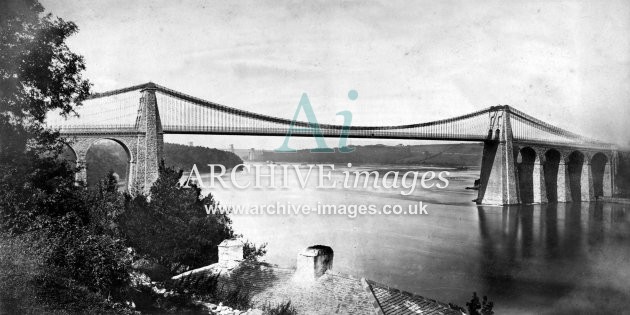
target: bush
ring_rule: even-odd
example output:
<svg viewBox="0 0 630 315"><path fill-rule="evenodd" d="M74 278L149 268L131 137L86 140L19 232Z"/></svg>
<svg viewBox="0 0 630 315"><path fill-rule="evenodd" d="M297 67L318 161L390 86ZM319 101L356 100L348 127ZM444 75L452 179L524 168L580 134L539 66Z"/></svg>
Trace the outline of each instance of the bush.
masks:
<svg viewBox="0 0 630 315"><path fill-rule="evenodd" d="M217 246L224 240L235 236L231 226L231 220L225 214L207 214L203 205L214 205L215 201L212 196L202 196L199 188L183 188L178 185L182 172L177 172L162 165L158 179L151 188L151 202L141 195L128 201L125 213L121 215L118 221L122 232L130 245L141 254L157 258L159 263L170 268L173 273L181 272L189 269L208 265L218 260L218 253Z"/></svg>
<svg viewBox="0 0 630 315"><path fill-rule="evenodd" d="M466 303L467 309L469 315L490 315L494 314L493 309L494 303L488 300L487 296L483 296L483 300L480 302L479 298L476 292L473 292L473 296L471 299L471 301Z"/></svg>
<svg viewBox="0 0 630 315"><path fill-rule="evenodd" d="M118 223L119 218L125 211L125 205L130 196L119 193L117 189L117 181L111 170L105 178L99 180L96 186L91 188L84 193L84 202L89 214L89 229L96 234L106 234L115 237L120 237L121 233Z"/></svg>
<svg viewBox="0 0 630 315"><path fill-rule="evenodd" d="M21 162L13 164L0 163L0 192L0 229L14 234L37 230L47 227L69 213L75 213L81 221L87 222L88 215L84 208L84 204L81 193L74 181L74 170L66 163L60 161L53 157L42 157L43 152L35 151L24 152L20 157Z"/></svg>
<svg viewBox="0 0 630 315"><path fill-rule="evenodd" d="M257 261L267 253L267 248L266 250L267 243L264 243L258 246L250 241L246 241L245 243L244 241L243 251L243 255L245 260L253 261Z"/></svg>
<svg viewBox="0 0 630 315"><path fill-rule="evenodd" d="M128 282L131 263L131 256L126 250L122 242L107 235L92 234L84 228L78 227L63 231L59 237L57 233L51 235L53 242L51 255L48 259L47 263L61 271L62 274L66 275L91 288L106 295L116 295L121 294Z"/></svg>

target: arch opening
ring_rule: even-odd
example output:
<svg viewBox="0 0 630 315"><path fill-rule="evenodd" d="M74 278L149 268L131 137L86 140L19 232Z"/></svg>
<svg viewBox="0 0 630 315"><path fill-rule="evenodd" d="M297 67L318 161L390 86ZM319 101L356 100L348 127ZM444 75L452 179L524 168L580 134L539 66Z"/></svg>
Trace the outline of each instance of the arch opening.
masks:
<svg viewBox="0 0 630 315"><path fill-rule="evenodd" d="M567 168L569 179L569 186L572 200L579 203L582 199L581 186L581 181L582 171L584 160L584 154L578 151L574 151L569 155L568 159Z"/></svg>
<svg viewBox="0 0 630 315"><path fill-rule="evenodd" d="M86 182L88 186L95 186L112 171L118 183L118 191L125 191L128 186L130 169L131 155L128 149L123 143L113 139L100 139L92 144L87 151L85 160L86 162Z"/></svg>
<svg viewBox="0 0 630 315"><path fill-rule="evenodd" d="M609 181L610 181L610 167L608 163L608 159L605 154L601 153L596 153L593 157L591 161L591 169L593 181L593 187L594 197L596 198L609 195L609 191L605 191L608 185L603 185Z"/></svg>
<svg viewBox="0 0 630 315"><path fill-rule="evenodd" d="M536 151L529 147L523 147L519 152L517 158L517 167L519 186L520 197L522 203L534 203L534 179L533 177L534 167L536 160Z"/></svg>
<svg viewBox="0 0 630 315"><path fill-rule="evenodd" d="M543 168L544 178L546 190L546 194L548 202L558 202L558 174L561 157L560 152L554 149L549 149L545 154L545 160L543 164Z"/></svg>

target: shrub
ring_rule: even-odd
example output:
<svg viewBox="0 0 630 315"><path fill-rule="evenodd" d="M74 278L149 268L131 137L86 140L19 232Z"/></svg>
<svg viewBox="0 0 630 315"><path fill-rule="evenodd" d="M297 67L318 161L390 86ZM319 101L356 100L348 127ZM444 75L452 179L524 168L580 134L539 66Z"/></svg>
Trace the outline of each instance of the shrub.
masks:
<svg viewBox="0 0 630 315"><path fill-rule="evenodd" d="M231 226L231 220L224 214L207 214L203 205L214 205L215 201L212 196L202 196L199 187L183 188L178 185L182 172L177 172L161 165L159 179L152 185L150 202L143 196L139 196L127 202L125 213L121 215L118 221L122 232L129 243L133 247L141 254L145 254L157 258L159 263L170 268L173 273L181 272L191 268L201 267L216 262L218 258L217 246L224 240L235 236Z"/></svg>
<svg viewBox="0 0 630 315"><path fill-rule="evenodd" d="M122 242L107 235L96 235L81 227L64 230L60 236L57 232L50 237L53 241L52 252L46 263L59 269L62 273L95 290L108 295L121 293L128 282L131 260L131 256L126 250Z"/></svg>
<svg viewBox="0 0 630 315"><path fill-rule="evenodd" d="M244 241L243 251L243 255L245 260L253 261L257 261L267 253L267 248L266 250L267 243L264 243L258 246L250 241L246 241L245 243Z"/></svg>
<svg viewBox="0 0 630 315"><path fill-rule="evenodd" d="M490 315L494 314L493 309L494 303L488 300L487 296L483 296L483 300L480 302L479 298L476 292L473 292L473 296L471 299L471 301L466 303L467 309L469 315Z"/></svg>

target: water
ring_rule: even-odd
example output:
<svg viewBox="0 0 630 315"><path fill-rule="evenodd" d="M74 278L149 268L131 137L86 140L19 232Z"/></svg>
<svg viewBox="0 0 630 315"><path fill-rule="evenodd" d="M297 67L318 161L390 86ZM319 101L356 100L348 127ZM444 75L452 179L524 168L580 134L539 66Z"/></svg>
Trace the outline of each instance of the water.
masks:
<svg viewBox="0 0 630 315"><path fill-rule="evenodd" d="M428 215L359 215L352 219L345 215L233 215L234 228L251 241L269 244L265 261L285 266L294 266L297 253L308 246L318 244L330 245L335 251L334 267L336 271L370 279L445 302L452 302L464 306L473 291L490 297L498 314L559 313L589 312L604 313L620 313L630 305L630 206L606 203L588 203L529 205L502 207L478 206L471 201L476 197L476 191L466 190L478 176L478 170L451 170L447 189L420 188L408 196L402 196L399 189L317 189L312 181L303 189L297 187L297 180L292 177L290 189L211 189L213 194L223 205L308 204L314 207L319 203L345 205L356 204L373 205L380 209L383 205L414 205L421 201L427 206ZM406 171L394 166L354 166L351 171L378 169L382 175L388 170ZM342 182L345 166L336 165L333 180ZM235 177L241 183L254 180L254 174L241 172ZM423 172L428 170L408 167Z"/></svg>

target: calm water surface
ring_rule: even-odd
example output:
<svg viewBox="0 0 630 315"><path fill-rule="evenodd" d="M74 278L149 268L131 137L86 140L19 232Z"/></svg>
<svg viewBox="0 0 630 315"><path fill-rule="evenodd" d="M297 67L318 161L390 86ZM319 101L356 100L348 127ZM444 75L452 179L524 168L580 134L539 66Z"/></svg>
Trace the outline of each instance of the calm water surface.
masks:
<svg viewBox="0 0 630 315"><path fill-rule="evenodd" d="M295 176L290 176L292 189L214 189L210 190L223 205L309 204L314 207L319 203L333 204L398 205L405 207L422 202L427 205L428 215L366 215L349 218L344 215L247 215L233 216L234 228L251 241L268 244L267 261L284 266L294 266L297 253L308 246L318 244L330 245L335 251L334 269L339 272L364 277L428 297L464 306L474 290L496 302L496 314L561 313L617 313L629 310L630 301L630 206L607 203L587 203L528 205L504 207L478 206L471 201L476 197L476 191L466 190L478 176L478 170L451 170L447 189L424 189L420 187L410 196L402 196L398 190L352 189L316 189L314 180L304 189L297 188ZM423 172L428 169L408 167L363 166L353 167L351 171L379 169L382 176L387 170L406 168ZM337 165L332 179L342 182L345 166ZM236 176L240 183L254 180L252 174L241 173Z"/></svg>

